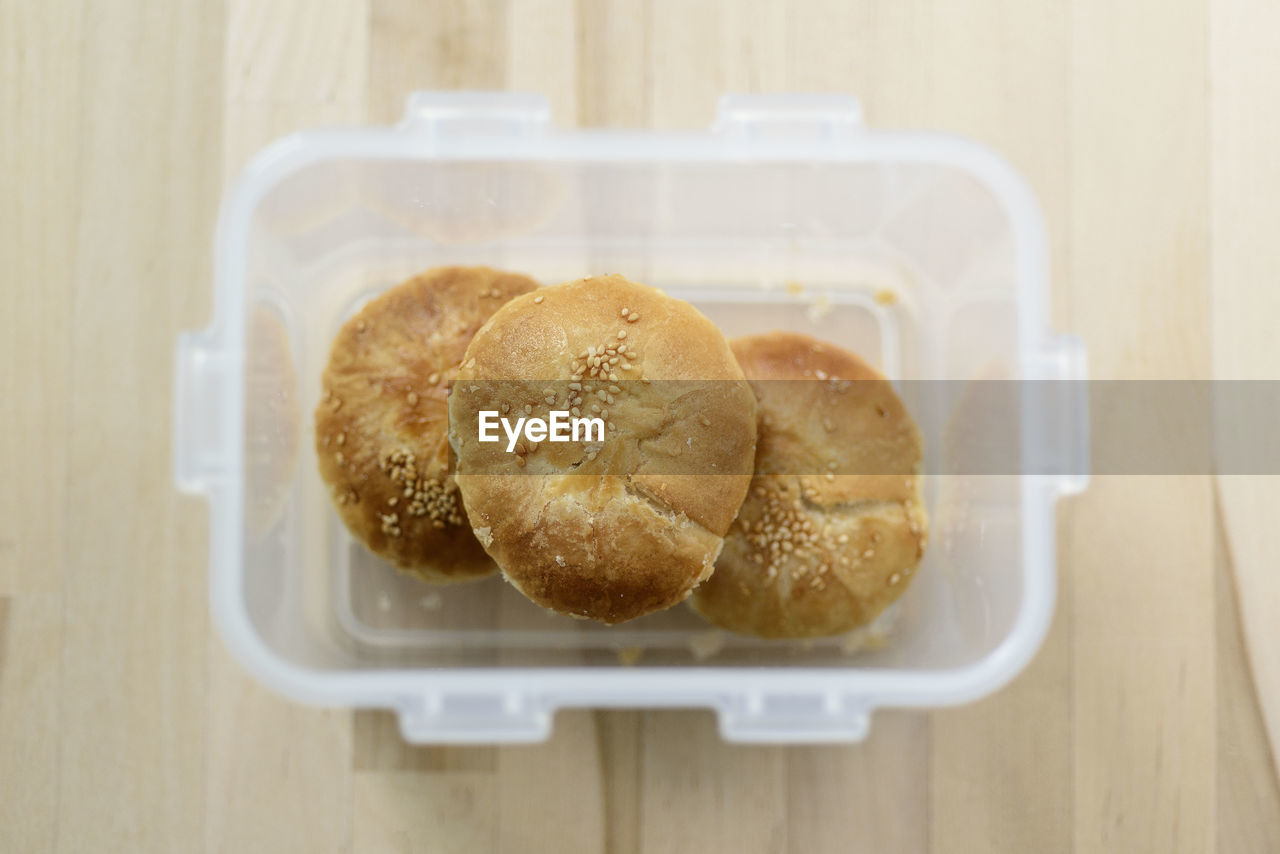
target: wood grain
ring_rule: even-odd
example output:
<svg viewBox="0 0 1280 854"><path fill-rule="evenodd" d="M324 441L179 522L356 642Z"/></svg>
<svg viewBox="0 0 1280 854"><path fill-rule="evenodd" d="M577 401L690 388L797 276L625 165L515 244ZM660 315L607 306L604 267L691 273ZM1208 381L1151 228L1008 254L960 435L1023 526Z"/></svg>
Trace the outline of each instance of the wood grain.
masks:
<svg viewBox="0 0 1280 854"><path fill-rule="evenodd" d="M1075 575L1073 601L1076 782L1076 844L1088 850L1204 851L1213 845L1214 776L1197 770L1210 767L1215 748L1214 661L1208 638L1213 633L1212 501L1208 478L1193 475L1150 478L1098 477L1076 513L1069 541ZM1207 10L1203 2L1112 5L1088 2L1073 6L1073 53L1072 308L1078 329L1090 342L1094 376L1131 379L1206 378L1211 374L1208 325ZM1153 34L1149 16L1159 14L1167 24Z"/></svg>
<svg viewBox="0 0 1280 854"><path fill-rule="evenodd" d="M169 462L171 406L168 397L173 334L193 318L188 301L204 299L195 283L209 283L209 237L218 190L218 136L208 131L221 106L221 10L213 6L85 5L78 109L76 202L62 237L72 258L69 399L69 425L65 447L68 488L61 513L65 560L62 570L62 635L57 657L47 663L60 671L57 840L58 850L184 850L202 835L206 680L200 656L209 636L199 530L173 490ZM120 46L131 45L128 61L122 61Z"/></svg>
<svg viewBox="0 0 1280 854"><path fill-rule="evenodd" d="M51 851L57 840L63 603L61 594L67 547L63 535L67 491L73 256L65 246L72 239L80 168L75 140L80 124L80 51L43 49L60 37L76 42L82 29L79 3L0 4L0 111L6 118L0 143L0 337L0 547L0 851ZM32 98L32 92L60 93L58 98Z"/></svg>
<svg viewBox="0 0 1280 854"><path fill-rule="evenodd" d="M6 308L0 312L0 423L7 450L0 455L0 522L0 595L59 592L65 556L62 528L66 496L72 294L74 255L66 249L75 222L81 166L75 141L81 126L81 54L75 50L46 50L42 47L62 38L74 43L81 33L81 3L63 2L36 4L0 3L0 109L5 117L5 131L0 136L0 294ZM60 93L55 99L31 96L42 91Z"/></svg>
<svg viewBox="0 0 1280 854"><path fill-rule="evenodd" d="M215 638L205 643L209 693L205 767L205 850L209 852L342 850L350 847L354 830L352 713L343 710L323 711L300 708L260 687L233 661ZM319 5L300 2L261 3L238 0L229 4L225 46L225 88L221 113L222 157L218 171L229 184L252 154L275 139L303 126L358 123L363 118L369 8L363 0L347 0Z"/></svg>
<svg viewBox="0 0 1280 854"><path fill-rule="evenodd" d="M15 851L52 851L57 834L58 802L57 748L59 736L59 674L56 666L50 666L50 650L58 650L61 640L61 603L57 595L39 594L12 600L0 597L0 745L4 745L4 768L21 769L0 774L0 828L4 828L4 845Z"/></svg>
<svg viewBox="0 0 1280 854"><path fill-rule="evenodd" d="M1259 702L1261 696L1253 682L1238 603L1237 573L1227 538L1223 506L1219 502L1215 542L1215 607L1217 627L1217 726L1218 746L1215 779L1217 791L1217 850L1225 852L1272 852L1280 850L1280 783Z"/></svg>
<svg viewBox="0 0 1280 854"><path fill-rule="evenodd" d="M1130 3L987 0L746 0L531 0L398 0L52 3L0 3L0 299L0 679L0 851L677 851L1161 851L1280 851L1280 629L1276 478L1104 477L1059 508L1060 607L1042 653L1013 685L962 710L878 713L867 744L814 749L725 745L706 711L562 711L546 745L491 748L405 746L391 714L297 707L257 686L220 647L207 620L204 507L170 488L171 351L178 330L205 325L210 313L210 237L221 189L271 139L307 125L395 122L413 88L507 88L546 93L560 125L706 127L724 91L839 91L861 96L871 126L932 128L970 135L1002 151L1026 177L1042 203L1052 243L1054 325L1085 336L1094 375L1115 378L1275 377L1280 176L1280 61L1272 47L1280 12L1269 0L1140 0Z"/></svg>
<svg viewBox="0 0 1280 854"><path fill-rule="evenodd" d="M1275 102L1274 82L1280 78L1280 59L1270 47L1265 34L1280 23L1280 8L1268 2L1242 2L1214 5L1211 20L1212 137L1213 359L1215 377L1274 381L1280 373L1280 341L1275 332L1275 321L1280 315L1280 291L1261 283L1274 281L1280 270L1280 246L1274 238L1275 198L1280 189L1280 164L1274 154L1280 144L1280 123L1268 120ZM1243 630L1275 761L1280 750L1280 650L1275 627L1280 610L1280 526L1275 525L1273 508L1280 506L1280 477L1220 477L1217 484L1239 597Z"/></svg>
<svg viewBox="0 0 1280 854"><path fill-rule="evenodd" d="M877 738L858 748L802 747L785 749L787 800L785 832L789 854L853 852L927 851L937 830L930 820L930 806L942 802L951 790L951 783L930 775L931 738L937 727L930 727L930 715L912 711L885 711L876 716Z"/></svg>

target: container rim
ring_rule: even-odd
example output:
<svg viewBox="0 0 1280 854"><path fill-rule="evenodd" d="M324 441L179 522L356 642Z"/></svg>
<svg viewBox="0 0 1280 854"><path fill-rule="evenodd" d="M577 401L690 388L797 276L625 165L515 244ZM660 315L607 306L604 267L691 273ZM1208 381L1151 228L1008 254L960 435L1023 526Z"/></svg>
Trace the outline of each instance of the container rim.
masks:
<svg viewBox="0 0 1280 854"><path fill-rule="evenodd" d="M1055 535L1051 509L1061 489L1050 478L1026 474L1021 480L1020 506L1023 522L1020 608L1010 632L984 657L964 667L939 670L863 669L856 666L764 668L726 667L593 667L586 686L580 668L496 668L467 672L442 668L328 672L296 665L275 652L253 626L243 603L243 484L231 476L203 484L210 501L210 595L215 625L233 656L262 683L297 701L325 705L397 707L428 694L486 692L536 702L549 709L565 706L713 706L723 711L744 695L820 689L856 695L867 709L881 706L928 707L965 703L993 693L1017 675L1035 655L1048 631L1056 597ZM1049 335L1045 306L1048 275L1045 229L1038 205L1022 178L1002 157L984 145L961 137L929 132L861 132L837 139L731 139L716 133L595 130L545 132L511 138L439 134L405 126L395 129L334 129L303 131L281 139L254 157L228 193L220 214L216 242L214 320L202 338L226 359L220 375L222 458L227 472L240 472L244 458L236 427L244 422L244 397L238 382L243 365L245 278L250 225L257 206L283 179L305 168L335 159L450 161L736 163L789 162L925 164L958 168L986 187L1001 206L1013 232L1019 299L1017 331L1021 376L1036 379L1045 373L1041 356ZM1033 428L1024 422L1024 438L1036 440Z"/></svg>

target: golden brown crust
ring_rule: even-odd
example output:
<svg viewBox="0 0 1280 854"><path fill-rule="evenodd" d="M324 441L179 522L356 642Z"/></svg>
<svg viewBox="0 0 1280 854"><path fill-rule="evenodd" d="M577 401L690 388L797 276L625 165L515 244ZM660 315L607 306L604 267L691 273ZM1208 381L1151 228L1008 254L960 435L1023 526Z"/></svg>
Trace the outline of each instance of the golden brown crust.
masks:
<svg viewBox="0 0 1280 854"><path fill-rule="evenodd" d="M842 633L871 622L904 591L922 558L927 538L927 520L920 492L921 442L917 428L888 382L854 354L801 334L775 333L738 339L730 344L758 398L760 423L752 489L728 535L713 576L696 590L690 604L711 622L729 630L766 637L816 637Z"/></svg>
<svg viewBox="0 0 1280 854"><path fill-rule="evenodd" d="M447 388L475 331L506 301L538 287L530 278L481 267L443 267L424 272L378 296L342 326L333 343L315 416L319 470L342 520L357 539L401 569L436 582L468 580L490 574L496 568L473 536L449 468Z"/></svg>
<svg viewBox="0 0 1280 854"><path fill-rule="evenodd" d="M511 301L478 332L464 359L450 402L453 445L457 455L459 487L478 536L513 585L543 607L615 624L677 603L711 571L722 540L747 490L755 444L755 401L721 333L690 305L618 276L603 276L558 285ZM482 443L477 440L477 412L486 409L521 415L527 405L530 415L546 418L549 410L579 408L585 417L602 414L614 427L601 443L544 443L508 454L505 442Z"/></svg>

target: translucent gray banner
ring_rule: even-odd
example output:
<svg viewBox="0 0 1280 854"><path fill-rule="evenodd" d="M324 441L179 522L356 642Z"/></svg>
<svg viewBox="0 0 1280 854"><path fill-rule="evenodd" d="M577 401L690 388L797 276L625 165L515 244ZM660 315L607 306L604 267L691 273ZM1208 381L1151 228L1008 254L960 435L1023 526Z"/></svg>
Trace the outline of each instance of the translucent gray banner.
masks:
<svg viewBox="0 0 1280 854"><path fill-rule="evenodd" d="M745 422L750 404L740 385L723 381L639 381L620 378L602 381L458 382L451 391L453 447L467 431L477 440L483 426L490 441L464 461L463 471L493 474L699 474L900 475L916 469L930 475L1040 475L1078 478L1087 475L1280 474L1280 381L905 381L822 379L751 381L752 392L765 404L759 413L760 451L750 464L730 464L733 453L698 453L697 448L730 441ZM568 441L558 442L535 429L532 441L526 429L539 418L552 430L557 410ZM599 431L571 438L573 419L600 419ZM922 461L914 462L912 422L924 447Z"/></svg>

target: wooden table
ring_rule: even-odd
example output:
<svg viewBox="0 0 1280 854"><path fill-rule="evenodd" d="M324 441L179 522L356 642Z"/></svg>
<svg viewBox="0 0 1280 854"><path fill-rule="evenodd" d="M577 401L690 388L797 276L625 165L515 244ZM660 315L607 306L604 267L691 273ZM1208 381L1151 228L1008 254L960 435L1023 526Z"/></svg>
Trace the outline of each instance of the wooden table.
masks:
<svg viewBox="0 0 1280 854"><path fill-rule="evenodd" d="M251 683L213 637L206 609L206 509L170 486L171 356L176 334L210 318L211 234L221 190L250 154L276 135L314 124L392 122L411 88L517 88L547 93L560 124L706 127L722 91L823 90L860 94L872 126L940 129L970 135L1004 151L1037 191L1053 244L1055 325L1087 339L1094 376L1121 378L1275 377L1280 361L1274 322L1280 318L1280 51L1280 6L1272 0L1081 0L1077 3L915 0L412 2L401 0L41 3L0 0L0 347L0 849L7 852L164 851L607 851L1280 852L1280 572L1277 478L1105 477L1060 510L1061 591L1053 632L1032 667L1008 689L971 707L934 713L881 712L865 745L798 749L724 745L708 712L562 712L551 742L536 747L415 749L400 743L389 715L298 708Z"/></svg>

